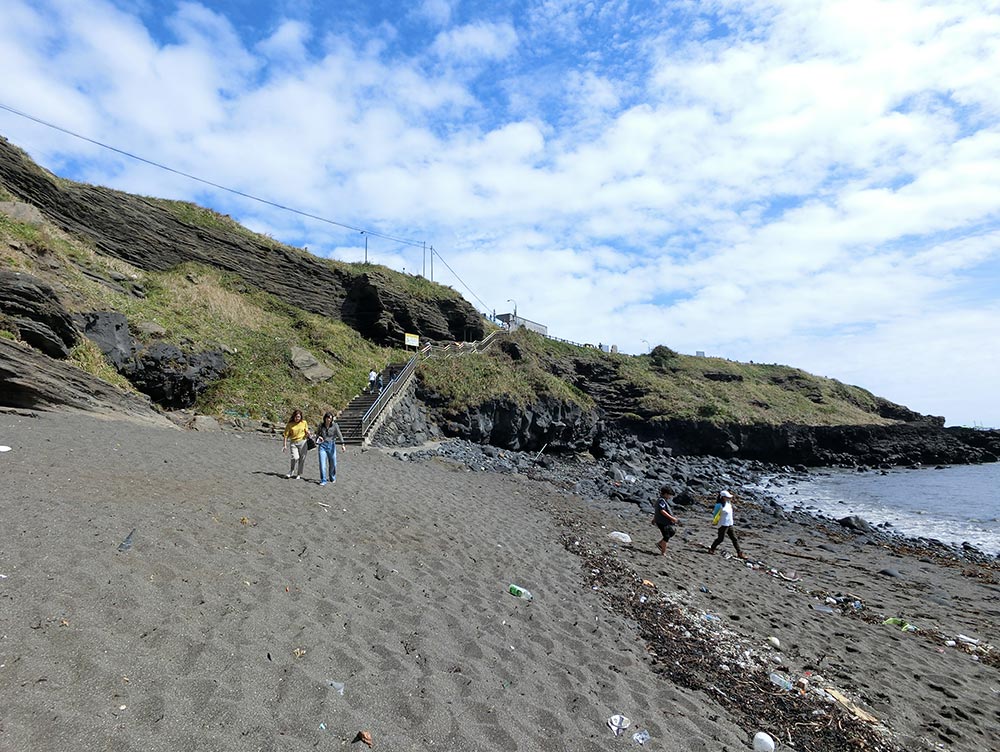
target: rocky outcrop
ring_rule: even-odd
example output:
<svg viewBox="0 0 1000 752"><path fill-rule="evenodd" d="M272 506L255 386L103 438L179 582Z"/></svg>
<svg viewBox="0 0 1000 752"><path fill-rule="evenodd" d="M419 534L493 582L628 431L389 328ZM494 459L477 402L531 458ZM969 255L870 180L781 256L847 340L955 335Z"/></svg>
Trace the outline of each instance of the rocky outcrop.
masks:
<svg viewBox="0 0 1000 752"><path fill-rule="evenodd" d="M448 405L437 395L423 388L422 382L418 382L417 396L433 409L436 421L445 435L514 450L537 451L546 446L552 451L580 451L589 449L598 435L599 415L595 412L585 410L577 404L567 402L545 395L527 405L521 405L507 397L491 398L476 406L458 409Z"/></svg>
<svg viewBox="0 0 1000 752"><path fill-rule="evenodd" d="M273 244L221 220L196 226L183 221L162 203L104 188L58 180L34 164L25 154L0 137L0 180L10 192L39 209L48 219L66 231L92 241L100 252L129 262L143 269L164 271L186 262L198 262L239 276L248 283L308 311L340 319L379 344L399 346L406 331L437 340L476 340L485 335L484 319L460 296L444 300L422 299L388 283L388 276L375 266L361 272L346 266L334 266L304 251Z"/></svg>
<svg viewBox="0 0 1000 752"><path fill-rule="evenodd" d="M0 405L16 408L40 410L72 409L111 416L123 417L163 426L171 425L165 418L154 411L148 401L136 395L128 394L64 361L55 360L31 348L0 338Z"/></svg>
<svg viewBox="0 0 1000 752"><path fill-rule="evenodd" d="M652 422L625 419L621 429L646 441L655 441L669 447L677 454L706 454L724 457L737 457L782 464L821 466L893 466L923 464L975 463L996 461L1000 440L994 445L984 440L979 445L971 443L963 434L925 422L892 425L842 426L755 425L717 424L706 421L672 420Z"/></svg>
<svg viewBox="0 0 1000 752"><path fill-rule="evenodd" d="M0 270L0 315L22 340L50 357L62 359L68 357L69 351L78 340L78 333L70 315L62 305L52 287L40 279L26 273Z"/></svg>
<svg viewBox="0 0 1000 752"><path fill-rule="evenodd" d="M224 354L216 350L188 354L169 342L157 341L145 347L131 335L126 317L116 312L97 311L80 314L78 318L83 333L97 345L108 361L140 391L150 397L161 406L173 409L192 407L198 396L225 374L227 367Z"/></svg>
<svg viewBox="0 0 1000 752"><path fill-rule="evenodd" d="M219 351L208 351L196 353L186 353L174 345L163 342L155 342L138 353L135 359L126 363L121 372L138 390L148 395L158 404L169 409L192 407L198 397L214 382L223 376L226 370L225 356Z"/></svg>

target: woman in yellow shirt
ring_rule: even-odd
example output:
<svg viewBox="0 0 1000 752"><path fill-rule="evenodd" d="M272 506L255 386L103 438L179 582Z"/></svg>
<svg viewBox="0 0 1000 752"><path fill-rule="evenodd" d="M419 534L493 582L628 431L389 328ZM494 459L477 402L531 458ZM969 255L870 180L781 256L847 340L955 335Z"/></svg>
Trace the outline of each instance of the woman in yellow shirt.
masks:
<svg viewBox="0 0 1000 752"><path fill-rule="evenodd" d="M285 477L300 479L303 471L307 452L306 444L310 434L307 422L303 418L301 410L294 410L285 427L283 434L283 452L290 448L290 468Z"/></svg>

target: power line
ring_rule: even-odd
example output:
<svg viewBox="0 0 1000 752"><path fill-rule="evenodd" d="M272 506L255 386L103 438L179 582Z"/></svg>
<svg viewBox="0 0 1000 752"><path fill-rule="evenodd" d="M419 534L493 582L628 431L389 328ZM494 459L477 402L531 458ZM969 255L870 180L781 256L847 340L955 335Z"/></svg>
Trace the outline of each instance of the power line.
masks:
<svg viewBox="0 0 1000 752"><path fill-rule="evenodd" d="M361 228L303 211L240 191L159 163L77 133L18 110L0 102L0 109L105 149L160 169L244 198L252 200L291 213L373 237L384 239L413 247L428 248L425 241L415 241ZM484 308L488 312L492 310L469 286L454 270L434 247L430 246L432 264L434 254L444 263L446 267L462 285Z"/></svg>
<svg viewBox="0 0 1000 752"><path fill-rule="evenodd" d="M437 257L474 298L482 305L488 313L492 310L468 285L454 270L432 245L430 249L432 257L436 255Z"/></svg>
<svg viewBox="0 0 1000 752"><path fill-rule="evenodd" d="M11 113L100 147L152 166L245 198L288 212L353 231L415 247L423 247L424 242L405 239L350 225L284 205L237 190L156 162L82 135L0 103L0 108Z"/></svg>

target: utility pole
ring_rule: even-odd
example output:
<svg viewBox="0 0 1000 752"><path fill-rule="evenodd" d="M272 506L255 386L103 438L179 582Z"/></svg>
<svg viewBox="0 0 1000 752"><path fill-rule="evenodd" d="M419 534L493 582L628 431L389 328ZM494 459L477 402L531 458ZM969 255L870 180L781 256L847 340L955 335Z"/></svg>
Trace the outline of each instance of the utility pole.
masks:
<svg viewBox="0 0 1000 752"><path fill-rule="evenodd" d="M433 260L435 251L433 245L430 248L430 281L433 282L434 277L433 264Z"/></svg>
<svg viewBox="0 0 1000 752"><path fill-rule="evenodd" d="M423 249L423 253L422 257L423 261L422 271L422 275L426 278L427 274L427 246L425 240L422 245Z"/></svg>

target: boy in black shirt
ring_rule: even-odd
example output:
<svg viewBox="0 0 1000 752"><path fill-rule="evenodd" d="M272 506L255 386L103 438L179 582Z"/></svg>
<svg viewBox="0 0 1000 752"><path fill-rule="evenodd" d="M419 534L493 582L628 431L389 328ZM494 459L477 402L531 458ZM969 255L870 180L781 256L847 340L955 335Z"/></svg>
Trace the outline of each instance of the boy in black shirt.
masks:
<svg viewBox="0 0 1000 752"><path fill-rule="evenodd" d="M659 528L662 538L657 545L661 555L666 555L667 544L669 540L675 533L675 525L679 524L679 519L673 515L670 501L675 494L672 488L664 485L660 490L659 498L655 504L652 523Z"/></svg>

